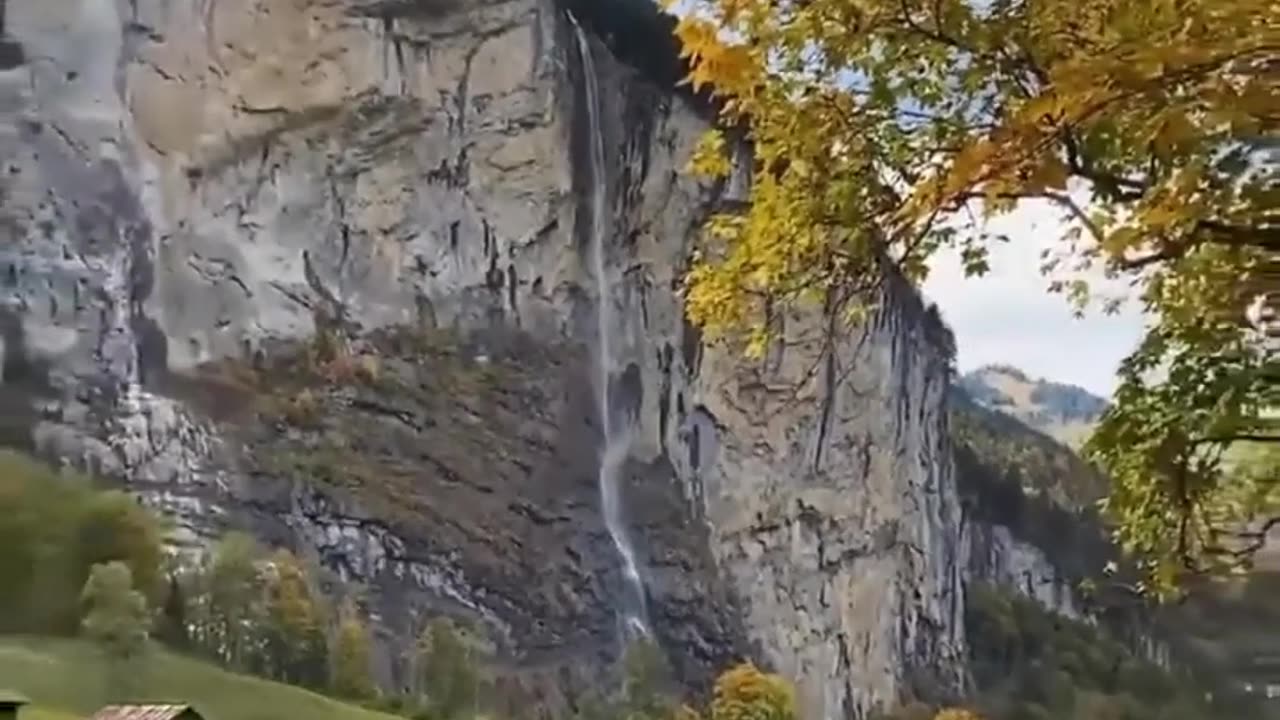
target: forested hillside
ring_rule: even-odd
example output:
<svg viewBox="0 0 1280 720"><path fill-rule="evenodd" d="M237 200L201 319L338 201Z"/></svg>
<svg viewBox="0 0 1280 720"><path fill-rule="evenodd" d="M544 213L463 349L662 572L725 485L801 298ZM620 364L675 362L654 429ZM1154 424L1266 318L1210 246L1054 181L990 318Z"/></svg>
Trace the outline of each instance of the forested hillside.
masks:
<svg viewBox="0 0 1280 720"><path fill-rule="evenodd" d="M965 623L972 640L970 654L975 684L972 695L959 704L981 717L999 720L1211 720L1226 718L1245 720L1267 717L1260 702L1230 688L1227 676L1207 672L1205 667L1168 671L1137 655L1105 628L1063 618L1018 595L982 584L973 584ZM886 720L930 720L939 709L919 702L892 715ZM938 720L954 720L966 716L937 714Z"/></svg>
<svg viewBox="0 0 1280 720"><path fill-rule="evenodd" d="M1196 577L1188 580L1178 601L1163 605L1138 593L1140 576L1110 541L1110 530L1096 508L1109 489L1106 476L1079 457L1075 451L1003 411L999 404L980 404L971 400L966 389L958 387L952 399L952 425L955 434L958 480L972 513L1009 528L1016 536L1040 549L1088 601L1087 607L1104 621L1084 634L1105 643L1132 642L1138 633L1157 638L1172 651L1171 659L1205 689L1221 698L1236 697L1240 705L1232 705L1231 717L1270 712L1258 694L1280 677L1272 660L1280 649L1280 636L1272 629L1280 625L1280 603L1276 601L1274 567L1265 557L1259 570L1233 578ZM1019 604L989 587L979 588L978 605L991 611L993 602ZM1255 694L1251 700L1240 696L1247 682ZM994 717L1022 717L1007 709ZM1132 696L1117 702L1133 705ZM1014 689L1012 697L1027 699ZM1000 372L1021 375L1018 370Z"/></svg>

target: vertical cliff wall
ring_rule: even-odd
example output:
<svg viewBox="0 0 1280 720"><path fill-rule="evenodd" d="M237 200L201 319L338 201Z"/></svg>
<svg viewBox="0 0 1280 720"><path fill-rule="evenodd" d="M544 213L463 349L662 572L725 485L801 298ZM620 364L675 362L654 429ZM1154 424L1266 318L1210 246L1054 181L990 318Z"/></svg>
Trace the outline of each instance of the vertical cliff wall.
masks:
<svg viewBox="0 0 1280 720"><path fill-rule="evenodd" d="M909 288L890 282L868 326L847 332L808 318L788 318L785 338L759 367L749 367L723 352L707 352L696 369L698 458L704 463L698 475L719 560L744 603L749 635L778 665L797 680L803 700L824 717L862 717L869 707L909 694L926 695L959 686L964 669L962 568L966 565L952 477L943 401L950 380L939 331Z"/></svg>
<svg viewBox="0 0 1280 720"><path fill-rule="evenodd" d="M944 409L949 376L945 332L909 287L890 280L868 325L846 329L820 316L785 318L785 341L758 365L703 341L684 321L678 288L690 246L718 194L680 172L707 119L663 84L617 41L593 39L606 177L591 174L581 60L562 6L548 0L8 0L6 66L0 70L1 269L5 440L121 480L179 521L180 542L196 545L233 526L314 554L339 575L370 585L370 603L389 649L435 612L461 615L480 624L509 683L556 704L618 654L619 561L601 520L595 480L600 441L590 368L599 303L614 306L615 397L636 428L623 474L625 514L636 539L656 632L682 677L697 686L726 662L748 654L797 679L806 718L857 717L905 693L953 690L963 677L963 548ZM606 183L606 265L614 283L598 298L588 263L591 183ZM343 346L343 366L316 361L316 336ZM607 7L582 22L607 37ZM387 682L401 671L388 659Z"/></svg>

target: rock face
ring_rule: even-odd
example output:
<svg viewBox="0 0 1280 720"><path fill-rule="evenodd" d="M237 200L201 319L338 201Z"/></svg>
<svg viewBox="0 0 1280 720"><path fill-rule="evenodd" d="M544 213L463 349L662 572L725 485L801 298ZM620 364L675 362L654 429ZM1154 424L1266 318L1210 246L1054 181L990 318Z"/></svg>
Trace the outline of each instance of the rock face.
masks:
<svg viewBox="0 0 1280 720"><path fill-rule="evenodd" d="M971 527L971 563L969 576L1015 591L1037 602L1043 607L1057 614L1077 620L1084 619L1076 589L1068 576L1047 557L1041 549L1032 544L1019 539L1006 526L977 523Z"/></svg>
<svg viewBox="0 0 1280 720"><path fill-rule="evenodd" d="M699 687L724 663L748 654L796 679L806 718L858 717L909 692L946 692L963 684L963 549L944 405L949 380L946 331L908 286L889 280L878 311L863 328L840 328L819 316L786 318L786 339L758 365L702 340L684 321L678 286L698 226L721 194L680 172L708 120L691 104L593 39L606 161L609 297L597 298L586 247L590 216L582 66L563 7L549 0L8 0L0 77L0 234L5 440L119 479L180 520L181 541L196 545L233 526L314 554L342 576L371 586L370 604L384 632L387 682L396 682L395 646L435 612L462 615L481 624L510 683L554 705L596 678L600 661L618 657L618 561L601 523L595 478L600 426L589 392L597 304L613 303L623 368L613 379L635 424L624 493L658 636L683 680Z"/></svg>
<svg viewBox="0 0 1280 720"><path fill-rule="evenodd" d="M697 384L708 421L698 429L699 456L716 461L700 478L719 563L744 602L748 631L756 645L796 681L808 707L822 708L821 717L862 717L870 704L890 702L905 692L926 696L929 688L958 688L964 671L962 568L966 567L953 484L943 402L948 386L947 358L936 349L942 344L918 299L905 288L891 285L871 323L845 337L838 331L814 337L810 318L789 319L786 350L776 349L760 368L736 367L734 357L709 351L701 361Z"/></svg>

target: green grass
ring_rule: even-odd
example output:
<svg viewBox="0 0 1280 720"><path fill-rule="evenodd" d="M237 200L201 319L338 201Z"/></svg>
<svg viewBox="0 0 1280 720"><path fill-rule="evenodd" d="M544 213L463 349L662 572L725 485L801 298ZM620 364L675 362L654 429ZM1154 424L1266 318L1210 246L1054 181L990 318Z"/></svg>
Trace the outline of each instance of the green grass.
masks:
<svg viewBox="0 0 1280 720"><path fill-rule="evenodd" d="M84 715L62 711L41 706L33 706L22 711L21 716L22 720L83 720Z"/></svg>
<svg viewBox="0 0 1280 720"><path fill-rule="evenodd" d="M179 702L192 704L207 720L284 720L294 718L310 720L394 720L392 716L345 704L299 688L224 671L209 664L154 648L128 668L112 667L97 648L83 640L4 637L0 639L0 684L30 698L33 705L22 712L21 720L69 720L87 717L100 707L113 702Z"/></svg>

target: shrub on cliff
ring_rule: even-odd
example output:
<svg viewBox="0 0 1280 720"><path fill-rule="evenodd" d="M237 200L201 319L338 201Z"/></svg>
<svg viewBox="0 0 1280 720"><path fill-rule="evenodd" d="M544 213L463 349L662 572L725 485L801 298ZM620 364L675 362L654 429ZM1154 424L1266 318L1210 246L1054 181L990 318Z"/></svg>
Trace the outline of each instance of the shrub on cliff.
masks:
<svg viewBox="0 0 1280 720"><path fill-rule="evenodd" d="M675 18L662 12L654 0L560 0L562 4L606 43L617 57L637 68L651 81L664 88L675 88L687 69L680 57L678 44L673 34L676 24Z"/></svg>
<svg viewBox="0 0 1280 720"><path fill-rule="evenodd" d="M1092 626L1052 614L1033 601L995 587L979 584L969 587L966 624L974 686L964 708L939 709L915 702L883 716L880 720L979 720L983 718L1006 720L1211 720L1227 717L1238 720L1260 717L1260 707L1233 695L1227 687L1205 681L1203 674L1164 669L1144 660L1109 635L1105 626Z"/></svg>

